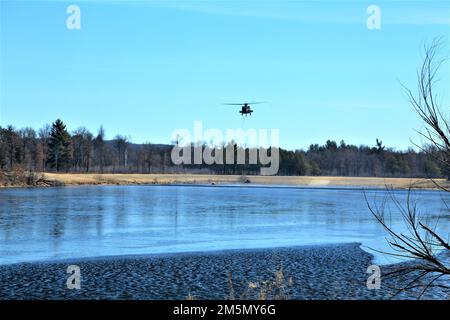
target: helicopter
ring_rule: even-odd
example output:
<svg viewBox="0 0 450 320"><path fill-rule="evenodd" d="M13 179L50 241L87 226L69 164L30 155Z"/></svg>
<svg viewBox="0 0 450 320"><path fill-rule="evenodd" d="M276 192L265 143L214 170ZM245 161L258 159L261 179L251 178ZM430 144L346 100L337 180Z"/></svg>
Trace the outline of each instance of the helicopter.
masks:
<svg viewBox="0 0 450 320"><path fill-rule="evenodd" d="M251 115L253 112L253 111L250 106L250 104L254 105L255 104L260 104L265 102L245 102L243 103L225 103L225 105L240 106L241 106L241 110L238 112L243 116Z"/></svg>

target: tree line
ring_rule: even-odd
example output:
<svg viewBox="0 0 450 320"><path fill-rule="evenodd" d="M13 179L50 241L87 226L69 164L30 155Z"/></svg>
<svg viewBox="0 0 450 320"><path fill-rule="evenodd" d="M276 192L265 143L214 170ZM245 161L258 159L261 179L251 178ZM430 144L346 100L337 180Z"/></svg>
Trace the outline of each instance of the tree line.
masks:
<svg viewBox="0 0 450 320"><path fill-rule="evenodd" d="M51 125L47 125L37 131L31 128L16 129L12 126L0 127L0 170L5 171L23 170L33 172L114 173L180 173L184 172L197 173L253 175L260 173L260 164L253 164L175 165L171 161L172 145L146 143L142 144L133 144L127 136L117 135L111 140L106 140L104 127L100 127L96 135L82 126L70 133L62 121L58 119ZM315 175L348 176L400 177L447 177L448 173L439 160L439 152L430 146L417 151L411 148L405 151L398 151L392 148L387 148L377 138L373 146L358 146L329 140L323 145L313 144L306 150L290 150L280 149L279 175ZM231 141L221 148L227 149L229 143L233 145L235 154L242 148L248 160L250 150Z"/></svg>

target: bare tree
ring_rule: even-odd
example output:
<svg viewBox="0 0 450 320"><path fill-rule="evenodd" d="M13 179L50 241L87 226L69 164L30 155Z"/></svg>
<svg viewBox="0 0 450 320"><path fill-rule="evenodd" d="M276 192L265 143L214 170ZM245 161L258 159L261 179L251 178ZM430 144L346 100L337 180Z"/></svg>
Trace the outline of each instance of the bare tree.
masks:
<svg viewBox="0 0 450 320"><path fill-rule="evenodd" d="M420 299L431 287L438 287L445 290L450 290L448 283L448 277L450 276L450 268L447 257L443 251L450 252L450 247L448 239L448 235L445 237L437 232L435 227L430 225L432 223L420 215L417 208L417 204L412 202L411 195L411 189L408 191L407 198L404 204L396 197L392 189L388 188L386 195L381 203L371 205L366 197L366 201L369 209L375 218L384 228L388 234L388 243L393 252L388 252L371 249L376 251L393 257L411 259L416 259L408 263L400 264L388 272L384 274L384 279L389 279L396 278L401 280L393 292L392 298L403 292L415 289L419 290L417 297ZM403 223L406 227L406 231L399 231L392 226L386 208L388 203L393 203L401 215ZM439 281L440 279L447 280L447 281Z"/></svg>
<svg viewBox="0 0 450 320"><path fill-rule="evenodd" d="M116 135L114 139L114 148L116 149L118 162L119 166L123 169L127 169L128 148L129 144L129 140L126 136L120 135Z"/></svg>
<svg viewBox="0 0 450 320"><path fill-rule="evenodd" d="M375 205L366 200L369 209L375 218L387 231L389 238L388 243L394 252L382 252L390 256L415 259L414 262L402 264L385 274L385 278L400 278L404 279L394 293L392 298L402 292L412 290L419 290L419 300L431 287L439 287L449 293L450 268L448 254L450 254L449 235L438 234L437 228L419 214L416 203L411 200L411 187L404 205L395 196L392 190L388 188L386 196L381 204ZM425 55L423 63L417 74L418 89L417 94L404 86L410 103L425 125L425 132L419 132L433 148L426 147L419 147L425 152L438 159L446 168L450 168L450 122L443 110L438 104L434 89L439 68L445 60L437 60L437 52L441 44L439 40L434 40L429 46L425 46ZM407 231L403 232L397 230L392 227L386 214L386 203L393 203L400 213ZM433 180L437 187L446 192L450 191L446 186L436 180ZM438 150L432 153L428 150ZM446 210L450 210L446 204Z"/></svg>
<svg viewBox="0 0 450 320"><path fill-rule="evenodd" d="M49 124L45 124L38 132L38 140L36 158L37 156L36 163L39 165L37 170L40 171L44 172L46 168L47 159L48 147L48 143L50 135L51 130L51 126Z"/></svg>
<svg viewBox="0 0 450 320"><path fill-rule="evenodd" d="M442 110L448 110L450 106L443 107L438 104L437 95L434 91L434 87L438 81L437 76L439 69L446 60L437 58L438 50L442 45L440 39L435 39L429 46L425 46L424 50L425 54L423 63L421 67L417 72L417 78L418 86L416 94L411 90L405 86L404 87L410 103L425 125L425 132L418 132L428 142L427 144L433 146L438 152L431 155L436 158L448 169L450 166L450 122L447 114ZM415 143L415 145L425 152L429 152L429 150ZM437 184L439 188L449 191L447 187Z"/></svg>
<svg viewBox="0 0 450 320"><path fill-rule="evenodd" d="M76 171L84 169L86 173L89 172L90 166L92 161L93 137L92 133L88 132L90 131L84 127L80 127L74 131L72 135L73 155L74 164Z"/></svg>

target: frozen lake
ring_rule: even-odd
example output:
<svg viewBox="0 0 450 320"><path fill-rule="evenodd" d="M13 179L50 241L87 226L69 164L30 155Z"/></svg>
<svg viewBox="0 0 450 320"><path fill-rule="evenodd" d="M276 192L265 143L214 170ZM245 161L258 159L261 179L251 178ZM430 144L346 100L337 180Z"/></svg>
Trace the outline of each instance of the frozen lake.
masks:
<svg viewBox="0 0 450 320"><path fill-rule="evenodd" d="M317 189L245 186L80 186L74 187L18 189L0 189L0 264L57 259L120 255L163 253L251 248L259 248L353 242L361 242L364 249L374 254L378 263L386 263L399 261L371 251L365 247L387 250L384 230L374 219L368 209L362 189ZM450 214L442 200L450 200L449 195L436 191L415 191L413 197L417 202L419 211L432 222L437 220L441 234L448 235L450 231ZM385 190L371 190L365 192L370 201L381 203ZM401 229L402 225L398 211L391 205L391 222ZM407 191L395 191L395 196L404 203Z"/></svg>

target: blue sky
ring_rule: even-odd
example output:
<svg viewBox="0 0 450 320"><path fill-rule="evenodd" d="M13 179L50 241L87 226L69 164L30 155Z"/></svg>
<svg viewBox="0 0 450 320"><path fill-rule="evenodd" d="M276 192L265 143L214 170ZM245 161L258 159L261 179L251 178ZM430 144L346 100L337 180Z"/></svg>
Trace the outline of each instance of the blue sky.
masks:
<svg viewBox="0 0 450 320"><path fill-rule="evenodd" d="M324 143L326 139L344 140L349 143L374 145L375 138L380 138L389 146L404 149L412 145L410 139L421 142L416 130L423 126L408 104L399 82L415 89L415 71L421 62L423 45L436 37L443 37L442 57L449 57L449 1L347 1L275 1L213 1L183 2L53 1L1 1L1 44L0 125L29 126L37 128L60 117L71 131L83 125L95 133L102 124L109 139L118 133L128 135L133 142L168 143L173 130L180 128L192 129L194 120L202 120L204 128L280 128L280 145L290 149L305 148L312 143ZM443 107L450 107L448 62L442 69L437 90ZM268 102L254 107L255 113L250 117L242 119L237 110L222 103L259 100ZM66 29L66 7L75 3L81 8L81 30ZM381 30L369 30L366 26L367 6L376 3L381 9Z"/></svg>

